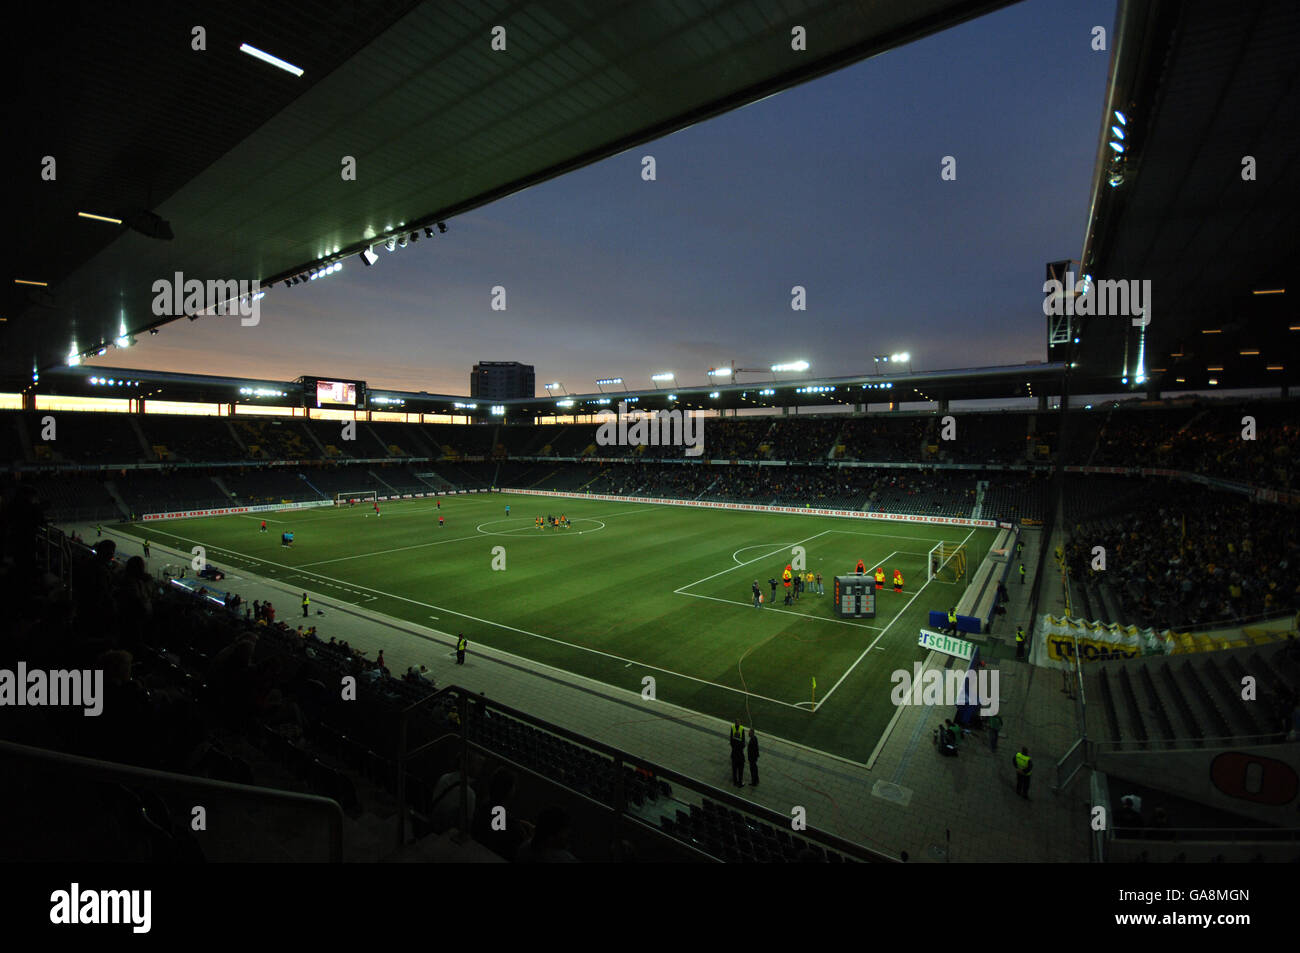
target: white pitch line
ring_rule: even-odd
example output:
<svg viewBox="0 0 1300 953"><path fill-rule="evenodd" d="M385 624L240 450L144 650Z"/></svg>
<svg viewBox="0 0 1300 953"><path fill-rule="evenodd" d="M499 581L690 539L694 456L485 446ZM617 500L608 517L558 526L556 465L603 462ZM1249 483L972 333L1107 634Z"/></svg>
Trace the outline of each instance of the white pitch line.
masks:
<svg viewBox="0 0 1300 953"><path fill-rule="evenodd" d="M856 666L875 646L889 629L906 611L930 583L927 581L885 627L876 638L861 654L817 704L814 711L824 705L834 691L848 676ZM959 546L964 544L975 531L974 527Z"/></svg>
<svg viewBox="0 0 1300 953"><path fill-rule="evenodd" d="M813 621L836 623L875 630L879 631L880 627L833 618L824 618L802 613L793 612L789 610L771 608L771 611L798 616ZM752 602L745 602L692 593L674 593L690 597L722 602L727 604L752 608ZM763 611L767 611L769 607L765 602Z"/></svg>
<svg viewBox="0 0 1300 953"><path fill-rule="evenodd" d="M486 534L477 534L472 536L449 539L445 539L427 543L395 548L381 551L355 554L348 556L310 562L299 565L301 566L312 566L393 553L415 549L424 548L466 540L477 539Z"/></svg>
<svg viewBox="0 0 1300 953"><path fill-rule="evenodd" d="M676 677L780 705L795 708L794 704L681 673L658 666L532 632L524 629L402 596L384 591L361 586L362 590L392 599L427 608L437 608L446 613L480 623L604 657L635 664ZM282 564L230 550L221 550L267 565L278 567L292 572L340 583L345 581L312 572L304 572L299 567ZM185 537L164 530L154 530L159 534L201 545L201 541Z"/></svg>
<svg viewBox="0 0 1300 953"><path fill-rule="evenodd" d="M685 590L729 572L750 564L770 557L780 550L803 544L833 531L827 530L787 545L782 545L768 553L705 577L674 590L674 594L688 594Z"/></svg>

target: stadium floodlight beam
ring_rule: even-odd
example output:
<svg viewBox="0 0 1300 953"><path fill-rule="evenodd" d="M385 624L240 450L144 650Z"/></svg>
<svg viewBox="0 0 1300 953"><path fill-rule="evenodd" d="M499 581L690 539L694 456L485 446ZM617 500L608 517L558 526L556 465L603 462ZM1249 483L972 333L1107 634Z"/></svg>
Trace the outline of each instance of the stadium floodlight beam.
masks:
<svg viewBox="0 0 1300 953"><path fill-rule="evenodd" d="M791 372L802 372L808 370L810 366L806 360L788 363L770 365L770 371L774 373Z"/></svg>
<svg viewBox="0 0 1300 953"><path fill-rule="evenodd" d="M732 373L732 369L729 367L720 367L711 369L707 372L707 376L712 377L730 377Z"/></svg>
<svg viewBox="0 0 1300 953"><path fill-rule="evenodd" d="M305 73L302 69L246 43L242 43L239 48L240 51L290 73L296 77L300 77Z"/></svg>
<svg viewBox="0 0 1300 953"><path fill-rule="evenodd" d="M662 372L654 374L650 378L654 387L657 389L660 382L670 382L675 380L675 374L672 372Z"/></svg>
<svg viewBox="0 0 1300 953"><path fill-rule="evenodd" d="M625 390L627 390L624 380L620 377L609 377L609 378L596 379L595 383L601 393L604 393L603 386L623 385Z"/></svg>

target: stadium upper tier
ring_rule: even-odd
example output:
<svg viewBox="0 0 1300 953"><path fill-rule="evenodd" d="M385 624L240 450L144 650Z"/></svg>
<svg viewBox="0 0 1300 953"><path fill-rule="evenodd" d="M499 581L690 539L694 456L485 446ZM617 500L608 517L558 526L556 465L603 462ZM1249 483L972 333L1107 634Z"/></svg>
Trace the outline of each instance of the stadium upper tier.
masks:
<svg viewBox="0 0 1300 953"><path fill-rule="evenodd" d="M1274 400L1073 411L1063 457L1059 412L905 413L867 415L707 417L702 419L703 453L689 458L681 445L604 445L598 423L512 425L355 421L256 416L214 417L72 412L0 412L0 454L16 468L129 467L145 464L210 464L223 467L292 462L312 465L409 460L444 463L512 460L559 461L597 458L672 462L737 461L820 465L874 463L926 465L1079 465L1173 469L1275 489L1292 490L1296 428L1293 402ZM1254 420L1254 439L1246 439L1247 417Z"/></svg>

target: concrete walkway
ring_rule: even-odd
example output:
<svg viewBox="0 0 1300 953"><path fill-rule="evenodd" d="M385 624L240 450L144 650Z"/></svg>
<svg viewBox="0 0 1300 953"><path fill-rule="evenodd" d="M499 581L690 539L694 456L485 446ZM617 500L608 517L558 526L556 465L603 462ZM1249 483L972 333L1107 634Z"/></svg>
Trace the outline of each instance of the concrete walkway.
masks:
<svg viewBox="0 0 1300 953"><path fill-rule="evenodd" d="M732 788L725 721L664 703L473 643L464 666L455 666L453 633L388 618L310 589L312 618L301 619L300 589L245 573L230 574L226 581L246 602L270 600L277 607L277 620L317 626L319 637L344 639L373 659L381 648L390 671L399 675L412 665L426 664L439 686L456 684L745 798L788 816L796 805L805 808L809 825L896 857L905 851L912 862L1038 861L1087 862L1089 842L1083 780L1076 778L1070 792L1052 794L1056 762L1074 741L1074 704L1062 691L1060 673L1013 660L1014 622L1025 614L1037 569L1025 561L1031 574L1028 586L1011 579L1008 613L999 629L988 668L998 670L1004 727L996 754L978 732L964 739L958 758L943 758L933 749L931 733L952 710L918 706L904 709L871 769L761 734L760 787ZM1012 756L1026 745L1035 763L1029 802L1015 795ZM192 558L188 553L154 543L150 569ZM139 539L109 531L122 558L143 553ZM76 528L92 544L96 534L93 526ZM1036 540L1026 539L1025 556L1038 549ZM1053 610L1048 600L1039 612Z"/></svg>

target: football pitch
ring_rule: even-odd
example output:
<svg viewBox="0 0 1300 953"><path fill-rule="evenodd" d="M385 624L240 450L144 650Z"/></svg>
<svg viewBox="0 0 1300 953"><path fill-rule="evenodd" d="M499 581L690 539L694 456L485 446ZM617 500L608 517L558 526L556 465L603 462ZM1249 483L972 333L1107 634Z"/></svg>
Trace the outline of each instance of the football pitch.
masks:
<svg viewBox="0 0 1300 953"><path fill-rule="evenodd" d="M187 551L201 544L209 562L234 575L250 573L316 592L324 601L351 604L468 640L471 646L486 645L641 695L648 675L665 713L683 719L699 714L739 720L764 732L859 762L867 760L893 714L890 674L924 657L916 639L931 610L953 606L995 538L992 529L492 493L444 497L439 510L432 499L381 502L379 518L368 504L120 525L121 531ZM832 608L832 577L851 572L860 558L870 570L883 564L888 585L878 592L875 619L837 619ZM926 554L940 540L966 543L969 569L961 582L926 581ZM794 605L784 606L781 572L794 556L801 546L808 571L822 573L826 595L807 592ZM568 516L570 529L535 528L535 516ZM757 579L765 598L762 608L753 608L751 585ZM888 584L896 567L907 581L901 595ZM445 659L446 649L429 645L429 659ZM280 546L283 531L294 532L293 547ZM453 678L441 664L435 671L441 684ZM394 643L419 637L394 631ZM770 578L778 579L777 598L771 601ZM296 603L281 614L292 625Z"/></svg>

